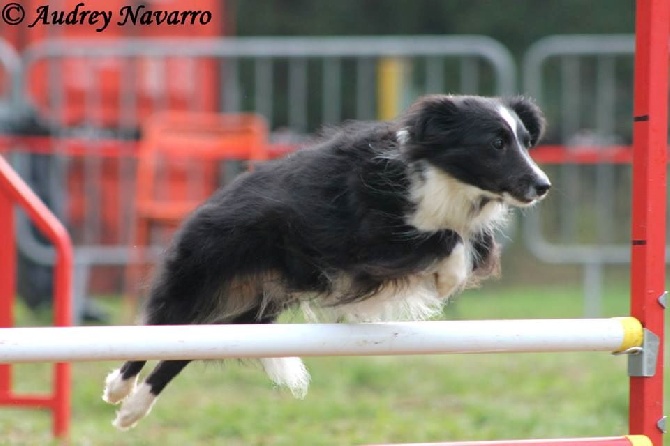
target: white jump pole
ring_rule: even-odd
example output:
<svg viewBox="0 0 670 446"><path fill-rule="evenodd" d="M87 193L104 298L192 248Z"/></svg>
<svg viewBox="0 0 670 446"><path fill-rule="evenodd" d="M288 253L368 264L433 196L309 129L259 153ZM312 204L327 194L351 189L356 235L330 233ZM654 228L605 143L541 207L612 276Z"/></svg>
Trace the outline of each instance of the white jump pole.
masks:
<svg viewBox="0 0 670 446"><path fill-rule="evenodd" d="M405 355L455 353L597 351L620 351L642 345L643 329L636 319L628 317L607 319L505 320L475 321L446 321L355 324L297 324L239 325L138 326L0 328L0 363L33 362L53 362L147 359L208 359L304 356Z"/></svg>

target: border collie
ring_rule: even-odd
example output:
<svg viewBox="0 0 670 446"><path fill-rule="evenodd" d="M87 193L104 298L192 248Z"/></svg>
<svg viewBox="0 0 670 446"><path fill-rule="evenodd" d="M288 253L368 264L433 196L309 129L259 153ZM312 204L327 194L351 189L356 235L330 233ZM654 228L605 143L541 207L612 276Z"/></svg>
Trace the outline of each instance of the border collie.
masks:
<svg viewBox="0 0 670 446"><path fill-rule="evenodd" d="M143 315L143 324L272 324L283 310L302 306L309 319L360 321L422 320L437 314L448 297L498 270L499 252L493 232L504 223L510 206L527 207L544 198L551 185L545 173L533 162L526 151L541 139L545 125L542 113L532 101L524 97L490 98L471 96L432 95L421 98L396 120L385 122L351 122L326 131L318 142L289 156L257 167L216 193L189 216L177 232L154 277ZM137 376L147 361L134 359L108 375L103 399L111 404L123 402L113 425L123 430L131 427L149 412L160 391L191 361L187 360L161 360L142 384L136 385ZM300 358L261 359L264 369L276 384L288 386L296 397L304 397L310 378Z"/></svg>

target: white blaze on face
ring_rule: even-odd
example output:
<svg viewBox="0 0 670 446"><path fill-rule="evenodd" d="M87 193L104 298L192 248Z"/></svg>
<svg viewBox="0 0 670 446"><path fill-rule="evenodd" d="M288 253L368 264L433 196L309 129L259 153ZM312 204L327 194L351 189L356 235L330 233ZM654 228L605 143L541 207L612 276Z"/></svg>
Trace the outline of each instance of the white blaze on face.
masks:
<svg viewBox="0 0 670 446"><path fill-rule="evenodd" d="M503 106L499 106L498 111L502 119L506 121L513 133L516 141L519 145L519 141L517 131L517 123L511 112L507 108Z"/></svg>
<svg viewBox="0 0 670 446"><path fill-rule="evenodd" d="M502 119L506 121L513 133L517 148L526 162L527 164L539 181L549 182L547 175L541 170L528 154L520 140L517 131L517 119L512 114L510 110L503 106L499 106L498 111Z"/></svg>

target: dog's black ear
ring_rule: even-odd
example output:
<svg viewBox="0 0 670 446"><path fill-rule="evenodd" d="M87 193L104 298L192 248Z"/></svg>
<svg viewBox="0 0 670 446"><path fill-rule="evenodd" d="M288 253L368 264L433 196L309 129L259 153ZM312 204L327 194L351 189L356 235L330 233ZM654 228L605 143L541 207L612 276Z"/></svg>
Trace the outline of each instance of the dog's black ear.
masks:
<svg viewBox="0 0 670 446"><path fill-rule="evenodd" d="M407 131L407 136L410 141L418 144L429 143L439 136L443 136L453 125L457 116L458 107L452 97L444 95L429 95L421 98L415 102L401 119L401 123L403 130Z"/></svg>
<svg viewBox="0 0 670 446"><path fill-rule="evenodd" d="M543 113L533 100L522 96L515 96L517 97L508 98L504 100L505 105L515 112L526 128L531 136L531 146L535 146L543 136L546 126L546 122Z"/></svg>

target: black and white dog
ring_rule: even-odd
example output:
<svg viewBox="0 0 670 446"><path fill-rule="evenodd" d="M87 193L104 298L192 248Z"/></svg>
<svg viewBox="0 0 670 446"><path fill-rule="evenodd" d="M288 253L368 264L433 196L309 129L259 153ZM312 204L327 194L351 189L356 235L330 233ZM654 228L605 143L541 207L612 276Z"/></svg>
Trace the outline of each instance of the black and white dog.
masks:
<svg viewBox="0 0 670 446"><path fill-rule="evenodd" d="M521 97L504 99L469 96L432 95L421 98L397 120L386 122L352 122L326 132L320 141L281 160L262 165L212 196L183 222L154 277L144 314L144 324L265 324L274 322L283 310L301 305L309 317L325 317L337 321L421 320L437 314L448 296L497 271L499 255L493 232L505 221L509 206L526 207L543 198L551 186L547 177L526 152L540 140L545 124L541 111L531 100ZM173 360L161 361L141 385L135 381L146 361L128 361L107 377L103 400L113 404L123 402L114 423L119 429L129 428L148 413L160 392L191 361ZM310 377L299 357L260 360L273 382L288 386L297 397L305 396Z"/></svg>

